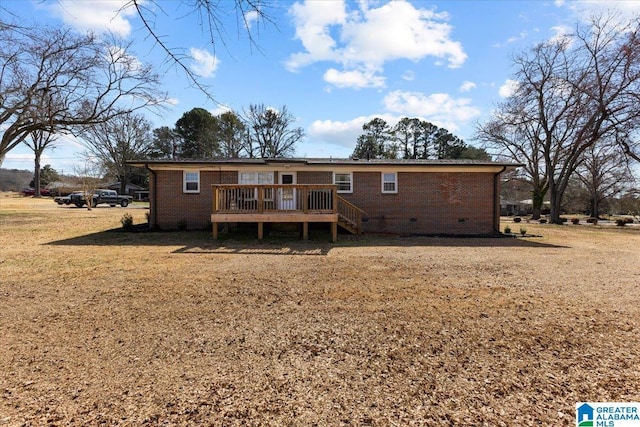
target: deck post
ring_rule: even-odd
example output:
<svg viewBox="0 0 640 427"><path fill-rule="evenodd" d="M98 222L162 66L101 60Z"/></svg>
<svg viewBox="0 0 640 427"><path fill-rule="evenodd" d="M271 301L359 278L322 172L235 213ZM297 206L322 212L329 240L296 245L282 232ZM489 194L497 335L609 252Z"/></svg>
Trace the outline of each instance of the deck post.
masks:
<svg viewBox="0 0 640 427"><path fill-rule="evenodd" d="M262 222L258 222L258 240L262 240L263 239L264 227L264 223Z"/></svg>
<svg viewBox="0 0 640 427"><path fill-rule="evenodd" d="M331 225L332 241L333 243L337 242L338 223L336 222L332 222Z"/></svg>
<svg viewBox="0 0 640 427"><path fill-rule="evenodd" d="M303 222L302 225L303 228L302 233L302 239L304 240L308 240L308 231L309 227L308 226L308 222Z"/></svg>
<svg viewBox="0 0 640 427"><path fill-rule="evenodd" d="M308 189L305 187L303 187L302 190L302 197L303 209L303 213L308 213L309 206L309 196Z"/></svg>
<svg viewBox="0 0 640 427"><path fill-rule="evenodd" d="M218 238L218 224L217 222L213 222L212 225L213 239L217 240Z"/></svg>

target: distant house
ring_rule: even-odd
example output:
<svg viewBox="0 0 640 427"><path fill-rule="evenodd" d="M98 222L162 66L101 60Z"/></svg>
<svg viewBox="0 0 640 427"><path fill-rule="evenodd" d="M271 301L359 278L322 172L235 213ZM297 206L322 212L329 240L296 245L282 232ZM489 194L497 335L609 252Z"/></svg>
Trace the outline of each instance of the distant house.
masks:
<svg viewBox="0 0 640 427"><path fill-rule="evenodd" d="M135 193L146 190L142 187L134 184L127 183L125 189L125 193L122 194L125 195L129 195L134 196L138 195ZM113 190L114 190L120 193L121 187L121 183L119 182L114 182L116 183L111 183L106 186L106 188Z"/></svg>
<svg viewBox="0 0 640 427"><path fill-rule="evenodd" d="M212 226L215 238L222 223L257 222L259 238L265 223L296 222L302 224L305 238L309 223L328 223L335 241L338 227L353 232L434 235L490 235L499 232L500 199L500 174L517 164L458 160L370 160L348 159L227 159L223 160L152 160L131 162L133 166L144 167L150 172L150 226L172 230L181 225L194 230Z"/></svg>

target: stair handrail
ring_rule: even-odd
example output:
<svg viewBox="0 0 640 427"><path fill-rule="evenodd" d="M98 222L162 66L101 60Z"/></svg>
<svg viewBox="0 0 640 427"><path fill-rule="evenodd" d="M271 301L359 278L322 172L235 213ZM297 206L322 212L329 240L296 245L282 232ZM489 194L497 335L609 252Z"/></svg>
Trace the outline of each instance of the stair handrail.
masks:
<svg viewBox="0 0 640 427"><path fill-rule="evenodd" d="M338 215L343 218L355 225L360 233L362 226L362 216L366 214L366 212L352 203L340 196L337 196Z"/></svg>

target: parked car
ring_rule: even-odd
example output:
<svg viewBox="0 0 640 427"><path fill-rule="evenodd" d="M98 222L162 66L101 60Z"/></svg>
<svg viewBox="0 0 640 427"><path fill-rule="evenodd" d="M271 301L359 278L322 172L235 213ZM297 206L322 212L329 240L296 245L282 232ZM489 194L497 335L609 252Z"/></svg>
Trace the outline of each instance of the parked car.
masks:
<svg viewBox="0 0 640 427"><path fill-rule="evenodd" d="M85 194L81 191L77 191L65 196L58 196L54 197L54 202L55 202L59 205L70 205L72 201L72 196L75 197L83 198Z"/></svg>
<svg viewBox="0 0 640 427"><path fill-rule="evenodd" d="M27 188L22 191L23 196L34 196L35 194L35 189L31 188ZM40 195L43 196L49 196L51 195L51 191L49 189L43 188L40 191Z"/></svg>
<svg viewBox="0 0 640 427"><path fill-rule="evenodd" d="M112 207L119 205L126 208L132 201L132 196L120 195L114 190L102 189L97 189L93 194L91 198L91 206L95 207L99 204L108 204ZM70 195L70 203L74 204L78 207L83 207L86 203L86 198L83 192L79 192L75 196L74 194Z"/></svg>

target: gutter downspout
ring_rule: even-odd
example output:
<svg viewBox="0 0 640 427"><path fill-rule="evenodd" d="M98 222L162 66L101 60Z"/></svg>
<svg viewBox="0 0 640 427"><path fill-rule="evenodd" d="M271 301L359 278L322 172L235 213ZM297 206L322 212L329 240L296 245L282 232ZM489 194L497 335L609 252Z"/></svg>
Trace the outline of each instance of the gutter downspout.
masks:
<svg viewBox="0 0 640 427"><path fill-rule="evenodd" d="M148 163L145 163L145 169L148 170L152 177L152 191L150 195L150 210L149 225L151 229L157 229L158 226L157 221L157 175L155 171L148 167Z"/></svg>
<svg viewBox="0 0 640 427"><path fill-rule="evenodd" d="M494 228L494 232L500 234L500 194L498 194L500 179L501 174L506 171L507 167L503 165L502 170L494 174L494 180L493 187L494 199L493 210L494 222L493 226Z"/></svg>

